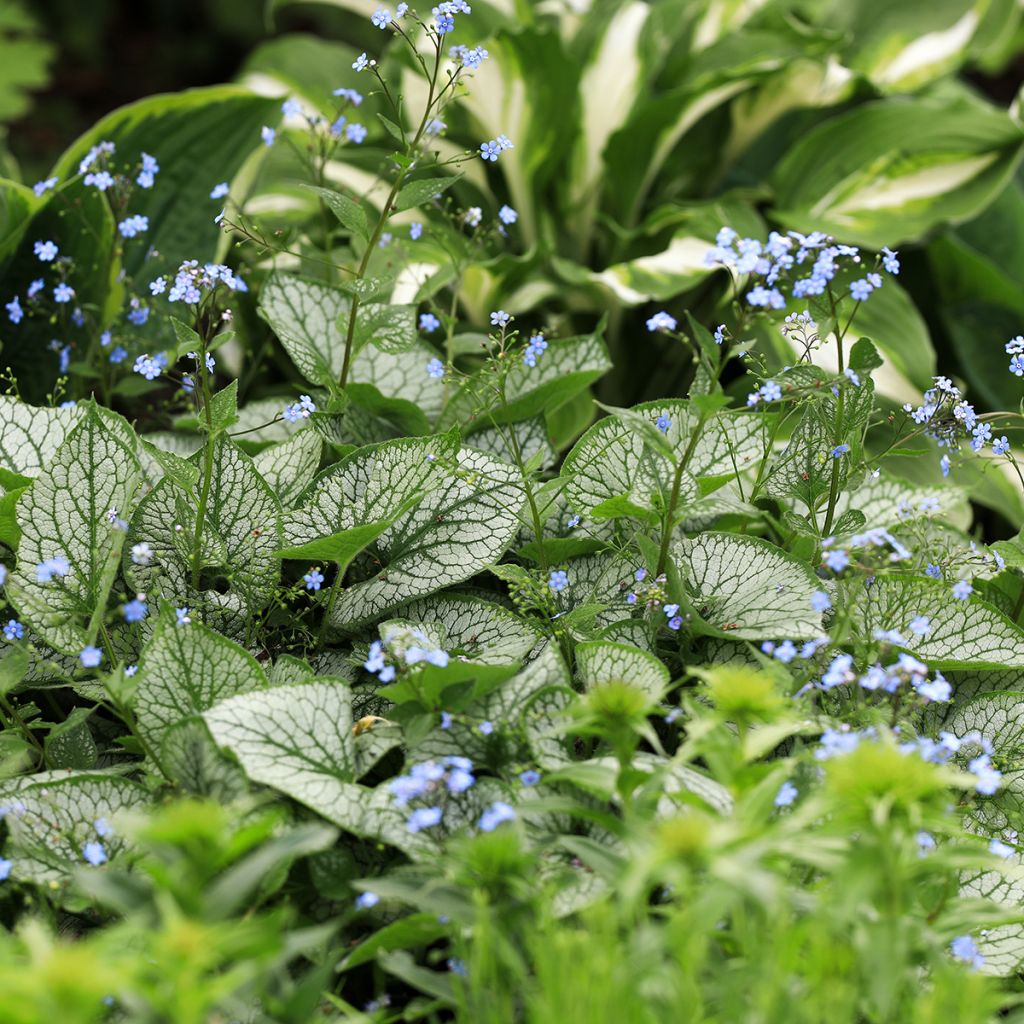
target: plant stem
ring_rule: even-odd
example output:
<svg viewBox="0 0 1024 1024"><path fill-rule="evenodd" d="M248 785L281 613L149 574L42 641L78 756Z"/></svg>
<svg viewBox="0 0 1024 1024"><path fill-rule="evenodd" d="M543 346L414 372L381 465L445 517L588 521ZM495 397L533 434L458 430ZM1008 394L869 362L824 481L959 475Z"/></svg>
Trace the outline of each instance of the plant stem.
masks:
<svg viewBox="0 0 1024 1024"><path fill-rule="evenodd" d="M655 576L659 576L665 571L676 511L679 499L683 476L692 457L707 419L707 414L702 413L692 433L687 447L676 469L669 503L664 517L661 542Z"/></svg>
<svg viewBox="0 0 1024 1024"><path fill-rule="evenodd" d="M193 592L198 593L199 589L202 558L202 539L206 514L211 487L215 449L215 436L212 423L211 396L205 360L205 343L202 352L198 353L200 360L199 372L207 434L204 457L203 476L193 538L191 583Z"/></svg>

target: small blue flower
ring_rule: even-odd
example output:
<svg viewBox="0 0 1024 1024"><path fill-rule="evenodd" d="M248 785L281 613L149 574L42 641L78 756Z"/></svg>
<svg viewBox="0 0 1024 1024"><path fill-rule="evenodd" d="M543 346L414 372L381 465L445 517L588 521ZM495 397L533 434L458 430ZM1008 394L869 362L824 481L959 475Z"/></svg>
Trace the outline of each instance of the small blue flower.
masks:
<svg viewBox="0 0 1024 1024"><path fill-rule="evenodd" d="M36 578L37 582L47 583L52 581L55 576L60 577L67 575L70 570L70 566L66 557L62 555L58 555L53 558L43 561L36 566Z"/></svg>
<svg viewBox="0 0 1024 1024"><path fill-rule="evenodd" d="M228 182L221 182L214 186L209 195L210 199L220 199L226 197L229 192L229 186Z"/></svg>
<svg viewBox="0 0 1024 1024"><path fill-rule="evenodd" d="M989 844L989 852L1003 859L1007 859L1013 856L1017 852L1013 847L1003 842L997 838L992 838Z"/></svg>
<svg viewBox="0 0 1024 1024"><path fill-rule="evenodd" d="M502 205L498 212L498 217L501 222L506 225L511 225L517 222L518 214L514 209L507 205Z"/></svg>
<svg viewBox="0 0 1024 1024"><path fill-rule="evenodd" d="M780 788L774 799L774 805L779 808L790 806L796 799L799 792L796 786L791 782L787 780Z"/></svg>
<svg viewBox="0 0 1024 1024"><path fill-rule="evenodd" d="M560 570L556 570L550 572L548 584L550 589L556 593L561 592L569 586L569 579L566 571Z"/></svg>
<svg viewBox="0 0 1024 1024"><path fill-rule="evenodd" d="M363 125L356 123L351 123L346 126L345 130L346 138L351 142L355 144L361 144L367 136L368 131Z"/></svg>
<svg viewBox="0 0 1024 1024"><path fill-rule="evenodd" d="M12 861L0 857L0 881L8 880L12 866Z"/></svg>
<svg viewBox="0 0 1024 1024"><path fill-rule="evenodd" d="M972 937L968 935L960 935L953 939L950 946L951 952L955 959L969 965L973 970L977 970L984 966L985 961Z"/></svg>
<svg viewBox="0 0 1024 1024"><path fill-rule="evenodd" d="M930 617L919 615L912 619L908 626L909 630L917 636L925 636L930 632L932 627Z"/></svg>
<svg viewBox="0 0 1024 1024"><path fill-rule="evenodd" d="M108 858L105 850L102 844L96 841L92 841L85 844L82 851L83 857L87 863L93 866L98 866L106 862Z"/></svg>
<svg viewBox="0 0 1024 1024"><path fill-rule="evenodd" d="M528 344L523 351L523 363L531 368L536 366L537 358L542 355L547 348L548 344L541 334L536 334L530 337Z"/></svg>
<svg viewBox="0 0 1024 1024"><path fill-rule="evenodd" d="M16 295L12 300L5 304L9 319L12 323L16 324L20 323L24 316L24 314L18 297Z"/></svg>
<svg viewBox="0 0 1024 1024"><path fill-rule="evenodd" d="M421 808L414 810L407 821L407 830L412 833L417 833L425 829L437 826L441 821L443 814L442 807L437 806L426 808Z"/></svg>
<svg viewBox="0 0 1024 1024"><path fill-rule="evenodd" d="M992 449L994 454L999 455L1003 455L1008 453L1010 449L1010 444L1007 437L1004 435L992 442Z"/></svg>
<svg viewBox="0 0 1024 1024"><path fill-rule="evenodd" d="M668 416L663 414L657 418L655 424L658 430L663 433L667 433L671 425L672 421Z"/></svg>
<svg viewBox="0 0 1024 1024"><path fill-rule="evenodd" d="M1011 360L1009 367L1010 372L1019 377L1024 376L1024 355L1017 354Z"/></svg>
<svg viewBox="0 0 1024 1024"><path fill-rule="evenodd" d="M490 312L490 322L491 326L506 327L512 319L511 315L503 310L498 310Z"/></svg>
<svg viewBox="0 0 1024 1024"><path fill-rule="evenodd" d="M3 635L6 640L11 642L24 638L25 629L23 624L17 620L12 618L6 624L3 628Z"/></svg>
<svg viewBox="0 0 1024 1024"><path fill-rule="evenodd" d="M360 72L368 67L372 67L376 65L376 61L369 59L366 52L362 52L359 56L353 63L352 68L358 72Z"/></svg>
<svg viewBox="0 0 1024 1024"><path fill-rule="evenodd" d="M850 288L850 295L854 300L859 302L866 301L873 290L871 283L865 279L860 279L851 283Z"/></svg>
<svg viewBox="0 0 1024 1024"><path fill-rule="evenodd" d="M148 230L149 226L149 221L148 217L141 215L134 215L120 222L119 226L119 231L124 238L133 238L137 235Z"/></svg>
<svg viewBox="0 0 1024 1024"><path fill-rule="evenodd" d="M426 369L427 375L432 378L443 378L445 374L445 367L441 360L435 357L428 362Z"/></svg>
<svg viewBox="0 0 1024 1024"><path fill-rule="evenodd" d="M581 520L581 516L578 514L573 514L567 521L566 525L568 529L573 529L578 526Z"/></svg>
<svg viewBox="0 0 1024 1024"><path fill-rule="evenodd" d="M811 608L818 613L823 613L832 607L831 599L826 591L818 590L811 595L810 602Z"/></svg>
<svg viewBox="0 0 1024 1024"><path fill-rule="evenodd" d="M484 161L496 162L501 151L499 144L494 139L480 144L480 152L481 156Z"/></svg>
<svg viewBox="0 0 1024 1024"><path fill-rule="evenodd" d="M102 651L92 645L88 645L80 652L79 659L82 665L87 668L95 668L99 666L103 659Z"/></svg>
<svg viewBox="0 0 1024 1024"><path fill-rule="evenodd" d="M122 611L126 622L131 623L135 623L145 619L148 611L145 601L138 598L124 604Z"/></svg>
<svg viewBox="0 0 1024 1024"><path fill-rule="evenodd" d="M276 130L268 126L263 126L260 133L263 143L268 147L272 146L276 139Z"/></svg>
<svg viewBox="0 0 1024 1024"><path fill-rule="evenodd" d="M371 23L376 27L383 30L391 23L393 19L390 11L386 8L378 8L371 17Z"/></svg>
<svg viewBox="0 0 1024 1024"><path fill-rule="evenodd" d="M309 591L319 591L325 578L318 568L313 568L302 577L305 584L305 588Z"/></svg>
<svg viewBox="0 0 1024 1024"><path fill-rule="evenodd" d="M409 233L411 240L415 241L421 238L423 231L423 225L419 222L413 222L410 226Z"/></svg>
<svg viewBox="0 0 1024 1024"><path fill-rule="evenodd" d="M646 321L646 325L649 332L668 331L674 331L677 326L677 320L665 311L660 311L652 316Z"/></svg>
<svg viewBox="0 0 1024 1024"><path fill-rule="evenodd" d="M380 897L373 892L367 891L360 894L355 901L355 905L357 909L364 910L369 909L377 905L380 901Z"/></svg>
<svg viewBox="0 0 1024 1024"><path fill-rule="evenodd" d="M833 458L837 459L850 451L850 444L841 444L833 449L831 453Z"/></svg>
<svg viewBox="0 0 1024 1024"><path fill-rule="evenodd" d="M942 578L942 570L940 566L936 564L929 563L926 567L925 574L931 578L940 579Z"/></svg>
<svg viewBox="0 0 1024 1024"><path fill-rule="evenodd" d="M43 262L50 262L55 259L59 251L57 246L53 241L47 240L45 241L37 241L34 243L33 250L38 259Z"/></svg>
<svg viewBox="0 0 1024 1024"><path fill-rule="evenodd" d="M496 801L482 813L478 826L483 832L491 832L503 823L514 820L516 816L514 809L508 804L502 801Z"/></svg>
<svg viewBox="0 0 1024 1024"><path fill-rule="evenodd" d="M73 299L75 294L74 289L69 286L66 282L61 282L55 288L53 294L55 302L59 304L65 304L69 302Z"/></svg>
<svg viewBox="0 0 1024 1024"><path fill-rule="evenodd" d="M59 180L59 177L50 177L50 178L42 180L33 185L33 192L38 198L55 187Z"/></svg>
<svg viewBox="0 0 1024 1024"><path fill-rule="evenodd" d="M494 724L489 720L485 720L480 724L479 729L480 733L486 736L492 735L494 731Z"/></svg>
<svg viewBox="0 0 1024 1024"><path fill-rule="evenodd" d="M128 358L128 352L120 345L116 345L111 351L109 357L109 362L116 365L124 361Z"/></svg>
<svg viewBox="0 0 1024 1024"><path fill-rule="evenodd" d="M427 333L432 333L441 327L441 323L437 316L431 313L422 313L419 318L419 329Z"/></svg>
<svg viewBox="0 0 1024 1024"><path fill-rule="evenodd" d="M535 770L530 769L522 772L519 776L519 780L523 786L530 787L537 785L541 779L540 773Z"/></svg>
<svg viewBox="0 0 1024 1024"><path fill-rule="evenodd" d="M973 586L968 580L959 580L952 588L953 596L957 599L965 602L973 591Z"/></svg>
<svg viewBox="0 0 1024 1024"><path fill-rule="evenodd" d="M850 561L848 553L842 549L836 549L825 552L824 561L828 568L836 573L840 573L848 566Z"/></svg>
<svg viewBox="0 0 1024 1024"><path fill-rule="evenodd" d="M719 346L723 345L725 339L726 327L724 324L719 324L714 333L714 340Z"/></svg>
<svg viewBox="0 0 1024 1024"><path fill-rule="evenodd" d="M180 608L175 608L176 620L176 626L185 626L191 624L191 620L188 607L182 607Z"/></svg>
<svg viewBox="0 0 1024 1024"><path fill-rule="evenodd" d="M98 836L105 838L113 834L114 830L106 818L102 817L94 821L94 827Z"/></svg>
<svg viewBox="0 0 1024 1024"><path fill-rule="evenodd" d="M900 270L900 264L898 258L898 252L882 246L883 260L883 267L889 274L898 275Z"/></svg>

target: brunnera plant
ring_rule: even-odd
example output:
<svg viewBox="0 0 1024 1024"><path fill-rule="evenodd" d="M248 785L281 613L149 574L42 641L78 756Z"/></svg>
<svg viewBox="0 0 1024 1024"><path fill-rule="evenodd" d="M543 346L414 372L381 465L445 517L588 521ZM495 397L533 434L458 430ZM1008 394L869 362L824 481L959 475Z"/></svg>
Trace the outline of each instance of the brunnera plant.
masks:
<svg viewBox="0 0 1024 1024"><path fill-rule="evenodd" d="M458 0L422 16L406 4L373 13L372 25L401 39L425 86L416 111L365 53L345 73L391 111L370 127L354 119L366 96L343 80L330 119L287 98L274 124L267 102L229 90L197 114L248 126L250 155L211 169L206 210L177 221L185 157L147 140L147 118L117 122L32 190L6 279L6 344L27 349L42 333L60 336L29 378L11 368L0 412L3 645L0 649L0 913L13 925L31 915L74 923L84 964L119 940L171 958L182 919L214 937L209 958L175 964L194 1000L175 1003L148 970L117 955L89 1004L85 970L63 1013L190 1021L247 1007L269 1020L350 1019L349 1013L455 1016L545 1020L560 1004L548 965L573 959L581 922L640 943L637 921L658 931L655 988L700 994L710 1013L742 1015L742 994L795 972L811 987L835 969L829 950L844 949L841 1019L900 1019L923 991L940 1008L968 969L1010 977L1024 964L1017 786L1024 563L1019 539L988 544L972 534L966 489L918 486L892 471L899 458L934 458L954 481L961 466L1022 477L1014 446L1021 413L978 413L952 380L940 376L917 404L895 409L875 394L878 347L857 325L900 272L900 255L792 230L753 239L723 225L705 262L733 291L728 326L651 310L643 343L685 353L685 389L631 408L595 406L588 389L612 368L599 324L566 338L538 315L498 309L467 323L458 295L515 228L517 211L463 206L453 195L467 165L494 165L517 144L496 125L477 150L448 155L436 144L446 110L489 56L485 46L450 42L473 12ZM301 157L320 215L295 231L265 231L244 196L256 163L284 145ZM361 192L327 187L329 163L376 131L394 148ZM62 955L37 920L8 945L28 992ZM962 1019L989 1020L1013 995L979 983ZM767 335L794 345L794 364L770 371ZM448 257L441 270L418 255L436 232ZM1010 375L1024 376L1024 340L1006 343ZM597 957L581 962L579 990L608 969ZM872 965L882 962L894 980L872 986ZM751 983L728 984L727 958ZM798 939L783 949L779 921Z"/></svg>

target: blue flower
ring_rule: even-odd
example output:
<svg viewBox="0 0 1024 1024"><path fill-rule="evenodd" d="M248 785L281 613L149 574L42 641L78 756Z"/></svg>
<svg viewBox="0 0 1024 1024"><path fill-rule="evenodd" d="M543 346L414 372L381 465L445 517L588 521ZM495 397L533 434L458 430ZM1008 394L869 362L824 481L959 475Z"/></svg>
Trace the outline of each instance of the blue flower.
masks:
<svg viewBox="0 0 1024 1024"><path fill-rule="evenodd" d="M228 182L222 182L214 186L209 195L211 199L220 199L226 197L229 192L229 186Z"/></svg>
<svg viewBox="0 0 1024 1024"><path fill-rule="evenodd" d="M1007 437L1004 435L993 442L992 447L993 453L997 455L1003 455L1008 453L1010 449L1010 444Z"/></svg>
<svg viewBox="0 0 1024 1024"><path fill-rule="evenodd" d="M811 608L818 613L823 613L831 608L832 604L829 596L827 592L822 590L818 590L811 595L810 602Z"/></svg>
<svg viewBox="0 0 1024 1024"><path fill-rule="evenodd" d="M181 607L179 608L175 608L176 620L176 626L186 626L191 624L191 620L188 607Z"/></svg>
<svg viewBox="0 0 1024 1024"><path fill-rule="evenodd" d="M357 144L361 144L367 136L368 132L366 128L362 125L357 123L349 123L345 129L346 138L351 142Z"/></svg>
<svg viewBox="0 0 1024 1024"><path fill-rule="evenodd" d="M12 617L3 628L3 635L6 640L11 642L24 638L25 629L22 623Z"/></svg>
<svg viewBox="0 0 1024 1024"><path fill-rule="evenodd" d="M490 312L490 322L491 326L506 327L512 319L511 315L503 310L498 310Z"/></svg>
<svg viewBox="0 0 1024 1024"><path fill-rule="evenodd" d="M649 332L666 331L674 331L677 326L677 320L665 311L660 311L652 316L646 321L646 325Z"/></svg>
<svg viewBox="0 0 1024 1024"><path fill-rule="evenodd" d="M358 72L360 72L368 67L372 67L376 65L376 61L374 60L368 59L366 52L362 52L359 56L352 64L352 68Z"/></svg>
<svg viewBox="0 0 1024 1024"><path fill-rule="evenodd" d="M865 279L859 279L851 283L850 288L850 294L853 299L859 302L866 301L869 297L873 289L871 284Z"/></svg>
<svg viewBox="0 0 1024 1024"><path fill-rule="evenodd" d="M501 148L496 140L491 140L481 144L479 148L481 156L484 161L496 162L501 151Z"/></svg>
<svg viewBox="0 0 1024 1024"><path fill-rule="evenodd" d="M94 821L94 828L98 836L105 838L113 834L114 830L106 818L102 817Z"/></svg>
<svg viewBox="0 0 1024 1024"><path fill-rule="evenodd" d="M92 645L88 645L79 653L79 659L82 665L87 668L95 668L99 666L103 659L102 651Z"/></svg>
<svg viewBox="0 0 1024 1024"><path fill-rule="evenodd" d="M414 222L410 225L409 234L412 241L419 240L423 232L423 225L419 222Z"/></svg>
<svg viewBox="0 0 1024 1024"><path fill-rule="evenodd" d="M160 170L158 163L154 157L142 151L141 155L142 165L140 172L136 178L136 182L142 189L148 189L153 186L155 176Z"/></svg>
<svg viewBox="0 0 1024 1024"><path fill-rule="evenodd" d="M799 792L796 786L791 782L787 780L780 788L774 799L774 805L777 807L783 807L790 806L796 799Z"/></svg>
<svg viewBox="0 0 1024 1024"><path fill-rule="evenodd" d="M491 832L503 823L514 820L516 816L514 809L508 804L502 801L496 801L482 813L478 826L483 832Z"/></svg>
<svg viewBox="0 0 1024 1024"><path fill-rule="evenodd" d="M724 343L726 330L725 324L721 324L715 329L714 336L715 342L720 346Z"/></svg>
<svg viewBox="0 0 1024 1024"><path fill-rule="evenodd" d="M128 358L128 352L120 345L116 345L111 351L109 357L109 362L116 365Z"/></svg>
<svg viewBox="0 0 1024 1024"><path fill-rule="evenodd" d="M908 629L917 636L925 636L930 632L932 627L930 618L922 615L918 615L909 622Z"/></svg>
<svg viewBox="0 0 1024 1024"><path fill-rule="evenodd" d="M578 526L581 520L581 516L578 514L573 514L567 521L566 525L568 529L573 529Z"/></svg>
<svg viewBox="0 0 1024 1024"><path fill-rule="evenodd" d="M264 144L268 147L272 146L276 139L276 130L268 126L263 126L260 132L261 138Z"/></svg>
<svg viewBox="0 0 1024 1024"><path fill-rule="evenodd" d="M37 582L47 583L52 581L54 576L61 577L67 575L70 570L70 566L66 557L62 555L58 555L53 558L43 561L36 566L36 578Z"/></svg>
<svg viewBox="0 0 1024 1024"><path fill-rule="evenodd" d="M519 780L523 786L530 787L537 785L541 779L540 773L535 770L530 769L522 772L519 776Z"/></svg>
<svg viewBox="0 0 1024 1024"><path fill-rule="evenodd" d="M92 841L85 844L82 851L83 857L87 863L93 866L98 866L106 862L108 858L105 850L102 844L96 841Z"/></svg>
<svg viewBox="0 0 1024 1024"><path fill-rule="evenodd" d="M548 344L541 334L536 334L531 336L527 345L523 351L523 358L524 364L530 367L535 367L537 358L547 349Z"/></svg>
<svg viewBox="0 0 1024 1024"><path fill-rule="evenodd" d="M437 316L431 313L422 313L419 318L419 329L427 333L432 333L441 327L441 323Z"/></svg>
<svg viewBox="0 0 1024 1024"><path fill-rule="evenodd" d="M407 821L407 830L412 833L418 833L424 829L437 826L441 821L443 813L441 806L426 808L421 808L414 810Z"/></svg>
<svg viewBox="0 0 1024 1024"><path fill-rule="evenodd" d="M69 286L66 282L61 282L55 288L53 294L55 302L59 304L65 304L71 301L75 294L74 289Z"/></svg>
<svg viewBox="0 0 1024 1024"><path fill-rule="evenodd" d="M385 658L383 645L381 641L377 640L372 642L369 649L367 658L363 664L364 669L373 674L380 672L385 667Z"/></svg>
<svg viewBox="0 0 1024 1024"><path fill-rule="evenodd" d="M131 623L135 623L145 619L148 611L145 601L138 598L124 604L122 611L126 622Z"/></svg>
<svg viewBox="0 0 1024 1024"><path fill-rule="evenodd" d="M830 570L836 573L841 573L848 566L850 561L848 553L842 549L834 549L826 552L824 556L824 562Z"/></svg>
<svg viewBox="0 0 1024 1024"><path fill-rule="evenodd" d="M959 580L952 588L953 596L957 599L965 602L973 591L973 586L968 580Z"/></svg>
<svg viewBox="0 0 1024 1024"><path fill-rule="evenodd" d="M789 663L795 659L797 655L797 650L794 644L791 640L787 639L782 643L775 647L772 653L774 658L785 664Z"/></svg>
<svg viewBox="0 0 1024 1024"><path fill-rule="evenodd" d="M968 762L968 771L975 775L975 788L978 793L984 795L992 795L998 790L1003 774L993 767L988 753L984 753Z"/></svg>
<svg viewBox="0 0 1024 1024"><path fill-rule="evenodd" d="M882 246L883 260L883 266L886 271L894 275L898 275L900 270L900 264L898 258L898 252Z"/></svg>
<svg viewBox="0 0 1024 1024"><path fill-rule="evenodd" d="M969 965L973 970L977 970L984 966L985 959L980 953L976 944L970 935L960 935L953 939L950 946L954 958Z"/></svg>
<svg viewBox="0 0 1024 1024"><path fill-rule="evenodd" d="M494 723L488 720L484 720L479 727L479 731L486 736L492 735L494 731Z"/></svg>
<svg viewBox="0 0 1024 1024"><path fill-rule="evenodd" d="M550 572L548 583L549 588L556 593L561 592L569 586L569 579L567 573L561 570L556 570Z"/></svg>
<svg viewBox="0 0 1024 1024"><path fill-rule="evenodd" d="M59 180L59 177L50 177L50 178L42 180L33 185L33 192L38 198L46 192L55 187Z"/></svg>
<svg viewBox="0 0 1024 1024"><path fill-rule="evenodd" d="M518 214L514 209L507 205L502 205L498 212L498 217L501 222L506 225L511 225L517 222Z"/></svg>
<svg viewBox="0 0 1024 1024"><path fill-rule="evenodd" d="M831 453L833 458L837 459L850 451L850 444L841 444L833 449Z"/></svg>
<svg viewBox="0 0 1024 1024"><path fill-rule="evenodd" d="M445 367L441 360L435 357L428 362L426 369L427 375L432 378L442 378L445 373Z"/></svg>
<svg viewBox="0 0 1024 1024"><path fill-rule="evenodd" d="M941 579L942 577L942 571L940 565L929 563L926 567L924 574L932 578Z"/></svg>
<svg viewBox="0 0 1024 1024"><path fill-rule="evenodd" d="M989 852L1003 859L1007 859L1013 856L1017 852L1013 847L1003 842L997 838L991 838L989 845Z"/></svg>
<svg viewBox="0 0 1024 1024"><path fill-rule="evenodd" d="M58 254L59 250L57 246L53 241L48 240L46 241L35 241L33 248L34 253L41 262L52 262Z"/></svg>
<svg viewBox="0 0 1024 1024"><path fill-rule="evenodd" d="M371 17L371 23L376 27L383 30L391 23L393 19L390 11L386 8L378 8Z"/></svg>
<svg viewBox="0 0 1024 1024"><path fill-rule="evenodd" d="M377 905L380 901L380 897L371 891L367 891L360 894L355 901L355 905L357 909L364 910L369 909Z"/></svg>
<svg viewBox="0 0 1024 1024"><path fill-rule="evenodd" d="M313 568L302 577L305 584L305 588L309 591L319 591L325 578L318 568Z"/></svg>
<svg viewBox="0 0 1024 1024"><path fill-rule="evenodd" d="M671 425L671 419L667 416L663 414L657 418L655 424L658 430L663 433L667 433Z"/></svg>
<svg viewBox="0 0 1024 1024"><path fill-rule="evenodd" d="M24 314L18 297L16 295L12 300L5 304L9 319L12 323L16 324L20 323L24 316Z"/></svg>
<svg viewBox="0 0 1024 1024"><path fill-rule="evenodd" d="M137 235L148 230L149 226L149 221L148 217L141 215L134 215L120 222L119 226L119 230L122 236L126 238L133 238Z"/></svg>
<svg viewBox="0 0 1024 1024"><path fill-rule="evenodd" d="M138 374L142 375L146 380L153 380L160 375L162 368L159 362L146 354L138 356L133 366L133 371Z"/></svg>
<svg viewBox="0 0 1024 1024"><path fill-rule="evenodd" d="M1024 376L1024 355L1017 354L1011 360L1009 367L1010 372L1019 377Z"/></svg>
<svg viewBox="0 0 1024 1024"><path fill-rule="evenodd" d="M0 858L0 881L6 881L9 877L12 866L12 862L1 857Z"/></svg>

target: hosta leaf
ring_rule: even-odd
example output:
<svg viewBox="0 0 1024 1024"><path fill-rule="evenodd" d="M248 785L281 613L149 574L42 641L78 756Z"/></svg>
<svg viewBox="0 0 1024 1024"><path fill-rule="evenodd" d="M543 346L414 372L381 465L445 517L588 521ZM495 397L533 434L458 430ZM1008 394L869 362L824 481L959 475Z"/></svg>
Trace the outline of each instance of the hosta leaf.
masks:
<svg viewBox="0 0 1024 1024"><path fill-rule="evenodd" d="M775 179L778 220L799 230L823 230L849 241L878 248L919 238L939 224L964 221L978 212L1004 188L1020 158L1024 138L1019 125L1008 114L977 99L950 93L927 98L887 100L866 104L831 119L804 133L777 167Z"/></svg>
<svg viewBox="0 0 1024 1024"><path fill-rule="evenodd" d="M357 794L355 742L352 733L351 691L345 682L321 678L317 681L243 694L222 701L202 715L216 743L232 752L251 781L276 788L340 825L352 816L349 804Z"/></svg>
<svg viewBox="0 0 1024 1024"><path fill-rule="evenodd" d="M480 427L488 426L492 419L499 423L508 423L555 411L606 373L611 365L600 330L594 334L550 342L547 349L538 359L535 368L518 361L508 370L505 382L505 402L489 411L489 416L476 418ZM480 382L472 378L455 394L442 416L441 425L469 423L478 410Z"/></svg>
<svg viewBox="0 0 1024 1024"><path fill-rule="evenodd" d="M273 446L257 454L253 460L256 468L286 510L293 507L302 491L310 484L319 467L323 446L320 436L313 430L305 429L292 436L288 441Z"/></svg>
<svg viewBox="0 0 1024 1024"><path fill-rule="evenodd" d="M497 560L513 538L524 498L517 473L512 467L478 451L464 450L458 455L458 476L450 474L414 508L378 539L375 552L381 568L372 575L343 589L335 605L330 623L335 629L347 630L378 617L414 597L423 596L464 581Z"/></svg>
<svg viewBox="0 0 1024 1024"><path fill-rule="evenodd" d="M262 669L251 655L229 639L197 623L179 626L173 613L165 611L141 656L137 675L136 714L140 730L158 745L166 728L209 709L224 698L266 688L267 682Z"/></svg>
<svg viewBox="0 0 1024 1024"><path fill-rule="evenodd" d="M606 642L588 642L577 645L577 658L580 674L585 685L588 689L612 682L624 682L639 689L652 699L657 700L662 697L670 680L669 671L657 657L639 649L622 644Z"/></svg>
<svg viewBox="0 0 1024 1024"><path fill-rule="evenodd" d="M64 408L33 407L11 396L0 396L0 469L13 474L30 477L36 477L48 464L69 433L82 416L82 407Z"/></svg>
<svg viewBox="0 0 1024 1024"><path fill-rule="evenodd" d="M708 532L689 540L680 541L673 549L675 559L691 597L694 608L707 623L740 639L776 638L809 639L822 633L821 616L811 610L810 597L821 585L810 569L771 544L758 538Z"/></svg>
<svg viewBox="0 0 1024 1024"><path fill-rule="evenodd" d="M148 542L155 556L151 565L141 566L125 561L125 573L139 591L161 595L177 606L188 605L206 616L206 621L229 635L244 635L252 615L262 609L273 593L279 577L279 563L274 555L279 546L279 507L275 496L253 465L252 460L223 435L215 440L211 484L204 523L199 590L192 587L192 538L196 529L197 501L167 480L162 480L140 504L130 526L129 543ZM195 465L202 467L205 449L191 457Z"/></svg>
<svg viewBox="0 0 1024 1024"><path fill-rule="evenodd" d="M56 650L76 654L94 639L98 623L89 624L97 608L102 612L115 576L124 533L110 524L108 513L115 508L120 516L128 515L141 479L134 435L122 418L89 404L80 421L18 504L17 517L22 534L18 549L18 567L9 576L8 593L33 628ZM68 575L45 584L36 578L36 565L61 555L70 563Z"/></svg>
<svg viewBox="0 0 1024 1024"><path fill-rule="evenodd" d="M348 314L350 300L341 290L324 283L312 281L281 273L274 273L267 280L260 294L260 312L275 332L297 368L309 382L330 388L340 378L344 357L344 336L340 320Z"/></svg>
<svg viewBox="0 0 1024 1024"><path fill-rule="evenodd" d="M909 635L904 646L918 657L936 668L961 668L970 667L1004 669L1024 666L1024 632L1002 613L977 598L964 601L953 599L949 586L941 582L910 579L879 578L866 593L864 605L854 611L857 629L869 637L875 629L896 629L906 634L908 623L918 615L930 618L931 630L924 636Z"/></svg>
<svg viewBox="0 0 1024 1024"><path fill-rule="evenodd" d="M109 859L114 860L128 847L127 841L115 829L111 835L99 837L95 822L104 818L115 827L117 812L141 806L149 801L145 788L124 778L97 774L70 775L36 782L30 776L25 784L15 787L0 787L0 806L18 801L20 809L7 815L5 820L10 832L4 855L12 861L11 874L12 879L43 884L64 882L75 868L84 867L83 848L88 842L101 842Z"/></svg>

